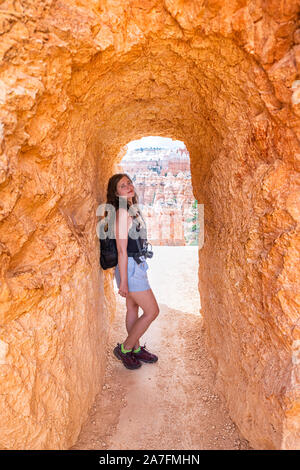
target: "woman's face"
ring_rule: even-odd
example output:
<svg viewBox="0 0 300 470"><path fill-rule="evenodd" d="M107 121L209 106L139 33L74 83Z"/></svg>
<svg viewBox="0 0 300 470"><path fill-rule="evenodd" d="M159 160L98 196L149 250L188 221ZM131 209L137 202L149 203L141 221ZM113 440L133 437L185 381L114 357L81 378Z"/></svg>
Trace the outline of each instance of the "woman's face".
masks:
<svg viewBox="0 0 300 470"><path fill-rule="evenodd" d="M116 188L118 196L120 196L128 198L132 198L134 195L135 194L134 187L133 183L125 176L119 180L119 181Z"/></svg>

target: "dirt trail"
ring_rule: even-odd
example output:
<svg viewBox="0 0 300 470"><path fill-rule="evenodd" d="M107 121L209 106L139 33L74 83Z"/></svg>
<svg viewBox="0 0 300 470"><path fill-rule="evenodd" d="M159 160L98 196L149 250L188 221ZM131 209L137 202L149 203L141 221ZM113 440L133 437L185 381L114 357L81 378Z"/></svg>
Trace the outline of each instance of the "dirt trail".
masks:
<svg viewBox="0 0 300 470"><path fill-rule="evenodd" d="M155 260L149 260L149 280L160 307L160 314L141 339L140 343L159 356L158 362L151 364L143 364L139 370L128 370L115 357L111 351L117 342L121 342L126 338L125 319L126 310L124 298L118 296L118 307L107 349L107 367L103 389L98 395L76 443L71 449L119 449L168 450L183 449L187 450L218 449L247 449L251 448L230 418L221 398L214 391L214 375L203 342L202 318L199 312L200 301L197 291L197 247L153 247ZM175 309L174 305L190 307L186 311ZM168 262L163 270L158 266L164 259Z"/></svg>

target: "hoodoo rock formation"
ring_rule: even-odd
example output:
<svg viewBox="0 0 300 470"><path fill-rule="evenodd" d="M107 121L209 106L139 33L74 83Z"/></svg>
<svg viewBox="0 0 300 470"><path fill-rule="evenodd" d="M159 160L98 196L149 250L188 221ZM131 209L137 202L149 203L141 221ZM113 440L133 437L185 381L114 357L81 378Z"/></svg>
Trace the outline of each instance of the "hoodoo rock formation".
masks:
<svg viewBox="0 0 300 470"><path fill-rule="evenodd" d="M154 245L175 245L198 244L198 211L196 207L193 211L193 206L196 202L192 191L189 156L187 150L181 148L174 151L167 151L163 149L143 151L136 150L132 152L127 152L126 157L120 164L116 165L118 172L126 173L132 178L138 194L139 204L142 209L147 226L147 237L149 242ZM139 157L143 159L139 161Z"/></svg>
<svg viewBox="0 0 300 470"><path fill-rule="evenodd" d="M299 449L299 356L300 352L299 295L299 244L300 32L297 16L299 5L297 0L208 0L204 2L189 0L39 0L2 0L0 6L0 151L0 411L0 447L7 449L64 449L73 445L103 379L105 338L114 314L114 298L111 273L102 272L99 266L99 242L96 231L98 205L105 200L106 182L123 155L125 144L149 134L183 140L189 152L194 196L204 207L204 245L199 251L199 285L207 342L215 369L217 390L224 396L230 415L252 446L259 449Z"/></svg>

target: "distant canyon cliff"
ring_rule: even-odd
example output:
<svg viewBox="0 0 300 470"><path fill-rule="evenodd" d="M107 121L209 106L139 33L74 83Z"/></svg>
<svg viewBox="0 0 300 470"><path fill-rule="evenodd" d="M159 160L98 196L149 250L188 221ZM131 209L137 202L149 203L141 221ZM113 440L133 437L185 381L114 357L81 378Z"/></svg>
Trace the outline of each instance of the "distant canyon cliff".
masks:
<svg viewBox="0 0 300 470"><path fill-rule="evenodd" d="M147 225L148 241L154 245L193 245L198 244L198 212L197 203L192 190L189 155L186 148L167 149L161 148L137 148L127 153L125 158L116 166L118 171L127 173L133 179L135 186Z"/></svg>

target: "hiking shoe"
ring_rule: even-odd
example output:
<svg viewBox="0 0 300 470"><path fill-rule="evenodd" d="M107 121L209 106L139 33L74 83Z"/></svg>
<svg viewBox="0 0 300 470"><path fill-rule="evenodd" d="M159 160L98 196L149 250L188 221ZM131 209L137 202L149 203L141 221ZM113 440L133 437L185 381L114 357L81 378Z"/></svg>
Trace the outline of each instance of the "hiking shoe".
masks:
<svg viewBox="0 0 300 470"><path fill-rule="evenodd" d="M117 342L117 346L114 348L113 352L117 359L121 360L126 368L131 369L136 369L140 367L142 365L132 352L124 353L121 350L121 344Z"/></svg>
<svg viewBox="0 0 300 470"><path fill-rule="evenodd" d="M140 351L136 353L132 350L132 355L136 357L139 361L142 361L148 363L153 363L157 361L158 360L158 356L155 355L146 350L145 345L146 347L146 343L144 346L141 346L141 350Z"/></svg>

